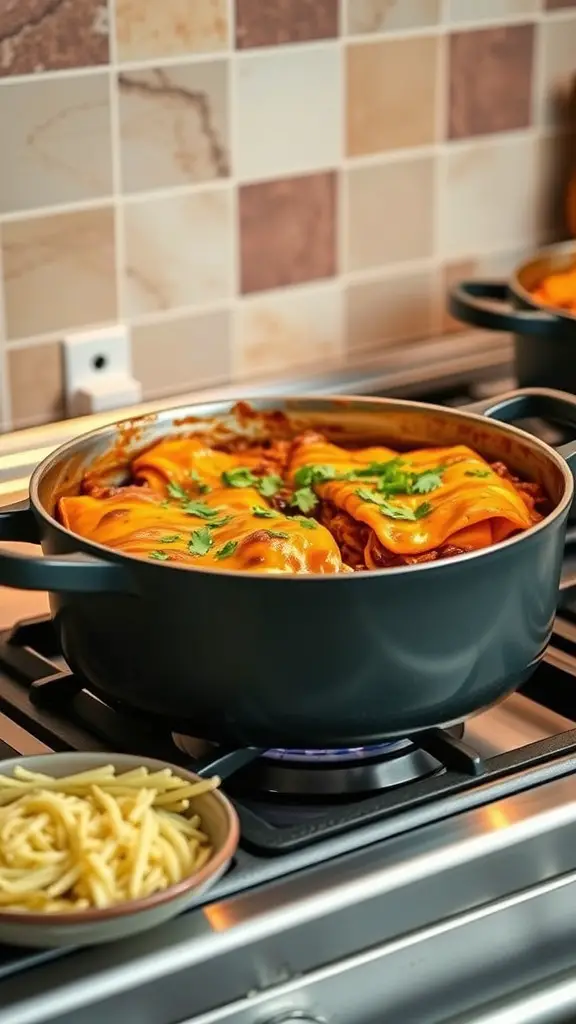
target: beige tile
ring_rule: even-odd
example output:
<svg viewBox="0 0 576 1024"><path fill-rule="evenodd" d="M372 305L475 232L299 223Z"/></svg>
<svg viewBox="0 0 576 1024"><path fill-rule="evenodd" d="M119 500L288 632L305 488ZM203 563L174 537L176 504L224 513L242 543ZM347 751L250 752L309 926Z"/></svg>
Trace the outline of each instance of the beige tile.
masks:
<svg viewBox="0 0 576 1024"><path fill-rule="evenodd" d="M93 210L74 212L7 222L2 227L2 241L7 331L8 338L19 338L52 332L83 325L114 320L117 316L114 214L110 207Z"/></svg>
<svg viewBox="0 0 576 1024"><path fill-rule="evenodd" d="M159 57L176 56L181 54L222 50L228 46L229 20L227 0L116 0L116 35L118 60L123 61L133 61Z"/></svg>
<svg viewBox="0 0 576 1024"><path fill-rule="evenodd" d="M437 24L440 18L441 0L345 0L345 27L348 34L359 34L382 33L399 30L424 27Z"/></svg>
<svg viewBox="0 0 576 1024"><path fill-rule="evenodd" d="M348 353L369 349L378 349L392 343L430 336L435 331L439 297L437 275L433 270L392 276L349 285L346 292L346 343Z"/></svg>
<svg viewBox="0 0 576 1024"><path fill-rule="evenodd" d="M126 262L125 273L125 314L133 316L149 312L216 302L232 294L232 255L233 237L231 192L227 189L208 189L193 194L130 202L125 205Z"/></svg>
<svg viewBox="0 0 576 1024"><path fill-rule="evenodd" d="M346 97L347 141L347 154L354 156L433 143L436 132L436 93L439 79L438 72L439 39L435 37L415 37L406 39L395 39L348 45L346 53L347 93Z"/></svg>
<svg viewBox="0 0 576 1024"><path fill-rule="evenodd" d="M71 78L40 78L30 81L17 80L3 83L0 92L0 123L2 127L2 159L0 163L0 212L10 212L67 203L112 193L112 174L109 87L108 74L99 73Z"/></svg>
<svg viewBox="0 0 576 1024"><path fill-rule="evenodd" d="M426 157L371 166L351 168L344 175L348 221L347 227L348 249L346 263L348 271L428 257L433 253L434 195L435 162L432 158Z"/></svg>
<svg viewBox="0 0 576 1024"><path fill-rule="evenodd" d="M442 185L440 200L440 254L447 258L467 257L471 254L496 251L537 242L538 237L536 147L534 140L504 136L499 139L452 147L441 158L444 164L441 177Z"/></svg>
<svg viewBox="0 0 576 1024"><path fill-rule="evenodd" d="M237 326L236 332L237 342L236 363L239 378L286 372L298 367L337 359L341 352L342 322L342 295L338 285L330 284L311 288L280 291L256 298L247 298L240 301L236 310Z"/></svg>
<svg viewBox="0 0 576 1024"><path fill-rule="evenodd" d="M447 19L453 23L489 21L495 19L504 19L508 17L520 17L525 14L537 13L540 8L540 0L480 0L448 0L447 9Z"/></svg>
<svg viewBox="0 0 576 1024"><path fill-rule="evenodd" d="M229 163L227 62L223 61L210 61L122 73L118 77L122 176L123 189L128 192L151 190L228 176L230 169Z"/></svg>
<svg viewBox="0 0 576 1024"><path fill-rule="evenodd" d="M328 43L311 49L292 48L284 52L249 53L240 56L235 60L237 119L237 174L244 180L272 177L327 168L335 165L341 159L342 112L341 55L337 44Z"/></svg>
<svg viewBox="0 0 576 1024"><path fill-rule="evenodd" d="M59 419L64 416L62 361L60 343L56 341L7 351L8 382L14 428L18 429Z"/></svg>
<svg viewBox="0 0 576 1024"><path fill-rule="evenodd" d="M228 381L231 375L231 345L230 316L227 310L184 317L168 321L134 326L132 330L132 355L134 376L141 382L145 399L150 399L178 393Z"/></svg>
<svg viewBox="0 0 576 1024"><path fill-rule="evenodd" d="M537 99L537 114L539 122L548 125L563 125L573 114L573 100L571 99L576 69L576 10L573 17L563 17L559 20L547 19L538 27L541 34L541 73L539 77L540 90Z"/></svg>

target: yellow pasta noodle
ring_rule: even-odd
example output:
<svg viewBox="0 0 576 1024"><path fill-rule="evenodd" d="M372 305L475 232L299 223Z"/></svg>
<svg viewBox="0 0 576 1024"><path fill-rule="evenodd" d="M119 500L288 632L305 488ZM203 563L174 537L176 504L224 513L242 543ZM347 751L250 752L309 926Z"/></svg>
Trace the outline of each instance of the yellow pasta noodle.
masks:
<svg viewBox="0 0 576 1024"><path fill-rule="evenodd" d="M117 774L112 764L60 778L15 767L12 777L0 776L0 911L63 913L108 907L121 902L146 897L177 883L201 869L212 855L212 847L198 814L185 815L195 798L218 787L220 781L217 777L192 783L173 774L170 769L150 772L144 767Z"/></svg>

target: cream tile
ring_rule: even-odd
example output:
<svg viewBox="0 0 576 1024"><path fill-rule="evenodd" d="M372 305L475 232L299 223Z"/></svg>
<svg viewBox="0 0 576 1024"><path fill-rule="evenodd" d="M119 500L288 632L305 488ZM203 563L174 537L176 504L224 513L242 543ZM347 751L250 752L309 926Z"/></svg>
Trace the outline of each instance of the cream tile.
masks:
<svg viewBox="0 0 576 1024"><path fill-rule="evenodd" d="M348 34L361 34L382 33L405 29L425 27L439 23L441 0L345 0L345 14L346 30Z"/></svg>
<svg viewBox="0 0 576 1024"><path fill-rule="evenodd" d="M573 116L573 101L571 97L576 68L576 10L573 17L563 17L559 20L547 19L538 27L541 34L541 73L539 77L540 90L537 99L537 116L540 123L548 125L566 124L567 119Z"/></svg>
<svg viewBox="0 0 576 1024"><path fill-rule="evenodd" d="M439 80L439 37L427 36L351 44L346 49L346 91L347 155L356 156L430 144L436 137L436 96Z"/></svg>
<svg viewBox="0 0 576 1024"><path fill-rule="evenodd" d="M349 285L346 292L346 343L348 352L353 353L367 349L379 349L391 343L430 336L435 331L439 299L438 275L434 270L391 276Z"/></svg>
<svg viewBox="0 0 576 1024"><path fill-rule="evenodd" d="M337 359L341 352L342 320L342 295L339 286L331 284L312 288L279 291L260 297L240 300L236 310L236 327L237 348L236 357L237 377L246 377L286 372L297 367Z"/></svg>
<svg viewBox="0 0 576 1024"><path fill-rule="evenodd" d="M285 175L331 167L341 159L341 67L339 47L335 44L328 43L308 49L294 48L288 51L244 54L235 60L235 86L237 93L237 138L236 171L241 180L247 180Z"/></svg>
<svg viewBox="0 0 576 1024"><path fill-rule="evenodd" d="M515 17L520 17L525 14L537 13L540 9L540 0L480 0L448 0L447 9L447 19L453 23L489 21L495 19L504 19L510 16Z"/></svg>
<svg viewBox="0 0 576 1024"><path fill-rule="evenodd" d="M74 212L7 222L2 227L2 241L7 332L8 339L31 336L94 323L114 320L117 316L114 213L110 207Z"/></svg>
<svg viewBox="0 0 576 1024"><path fill-rule="evenodd" d="M533 139L502 138L452 147L441 157L443 164L440 203L440 255L450 258L465 257L471 254L490 252L536 242L539 230L538 225L536 185L536 149Z"/></svg>
<svg viewBox="0 0 576 1024"><path fill-rule="evenodd" d="M233 237L231 192L227 189L207 190L191 194L126 203L124 212L126 239L125 295L126 306L124 314L133 316L157 310L171 309L215 302L232 295L232 257Z"/></svg>
<svg viewBox="0 0 576 1024"><path fill-rule="evenodd" d="M222 50L228 46L229 16L227 0L115 0L115 21L118 59L123 62L159 57L176 56L180 54Z"/></svg>
<svg viewBox="0 0 576 1024"><path fill-rule="evenodd" d="M346 269L354 270L427 257L433 253L434 195L435 164L433 158L426 157L350 169L344 172L344 185L347 193L345 206L348 215Z"/></svg>
<svg viewBox="0 0 576 1024"><path fill-rule="evenodd" d="M120 120L120 137L123 190L130 192L185 185L189 183L228 176L230 172L228 129L228 110L227 63L223 61L207 62L121 73L118 79Z"/></svg>
<svg viewBox="0 0 576 1024"><path fill-rule="evenodd" d="M112 189L110 112L109 105L109 81L107 73L97 73L76 78L39 78L33 81L17 80L3 83L0 92L0 123L2 127L2 159L0 163L0 212L9 212L66 203L110 194Z"/></svg>
<svg viewBox="0 0 576 1024"><path fill-rule="evenodd" d="M133 374L142 383L144 398L151 399L229 381L231 374L230 314L225 310L156 323L137 325L132 328L132 344Z"/></svg>
<svg viewBox="0 0 576 1024"><path fill-rule="evenodd" d="M12 413L13 428L19 429L59 419L64 416L62 361L60 343L56 341L8 351L7 358L8 381Z"/></svg>

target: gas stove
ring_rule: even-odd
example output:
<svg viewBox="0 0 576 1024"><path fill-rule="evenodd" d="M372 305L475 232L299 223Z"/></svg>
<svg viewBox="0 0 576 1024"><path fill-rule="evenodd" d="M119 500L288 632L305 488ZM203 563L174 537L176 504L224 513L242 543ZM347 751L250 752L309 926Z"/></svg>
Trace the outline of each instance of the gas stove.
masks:
<svg viewBox="0 0 576 1024"><path fill-rule="evenodd" d="M93 950L34 952L0 948L0 1024L53 1021L96 1024L110 1014L144 1022L266 1022L278 1019L376 1021L389 1018L410 1021L483 1020L470 1014L481 999L510 999L510 983L520 984L531 963L531 982L568 966L570 944L561 945L562 936L576 932L576 588L565 582L552 643L531 681L518 693L461 726L363 749L226 751L158 726L158 722L90 694L64 665L49 618L27 620L0 635L0 756L56 750L122 750L159 757L182 765L211 764L239 812L242 831L240 848L229 872L194 911L146 935ZM508 1020L564 1019L526 1016Z"/></svg>

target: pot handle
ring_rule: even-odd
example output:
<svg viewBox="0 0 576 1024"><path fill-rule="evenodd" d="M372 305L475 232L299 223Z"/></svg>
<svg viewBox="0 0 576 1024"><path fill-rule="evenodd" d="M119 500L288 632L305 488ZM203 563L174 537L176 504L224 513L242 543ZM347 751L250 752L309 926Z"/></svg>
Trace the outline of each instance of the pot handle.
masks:
<svg viewBox="0 0 576 1024"><path fill-rule="evenodd" d="M539 417L562 422L574 427L576 434L576 396L568 393L546 388L523 388L468 405L466 411L506 423L512 423L521 418ZM576 477L576 440L559 446L557 450L569 465Z"/></svg>
<svg viewBox="0 0 576 1024"><path fill-rule="evenodd" d="M459 283L450 289L448 295L448 311L455 319L480 328L522 335L534 335L548 338L565 330L562 318L551 313L534 310L518 310L510 305L508 283L502 280L486 281L471 280ZM502 308L493 308L496 303Z"/></svg>
<svg viewBox="0 0 576 1024"><path fill-rule="evenodd" d="M135 592L135 584L127 570L120 564L106 561L83 553L67 554L50 557L37 557L18 554L0 548L0 585L25 590L79 593ZM27 499L9 506L0 507L0 540L15 542L25 542L38 544L40 540L38 527Z"/></svg>

